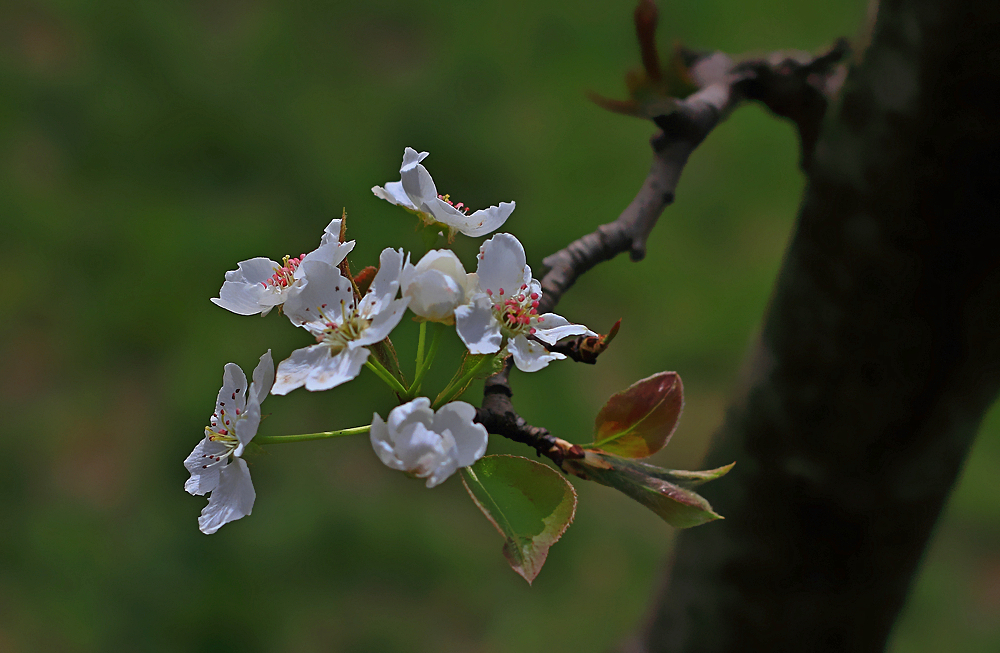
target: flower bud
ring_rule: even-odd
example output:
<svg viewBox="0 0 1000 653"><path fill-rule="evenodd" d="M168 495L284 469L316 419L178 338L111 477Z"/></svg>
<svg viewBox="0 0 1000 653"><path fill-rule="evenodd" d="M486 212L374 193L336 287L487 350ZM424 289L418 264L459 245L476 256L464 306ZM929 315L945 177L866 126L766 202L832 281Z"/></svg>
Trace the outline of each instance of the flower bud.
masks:
<svg viewBox="0 0 1000 653"><path fill-rule="evenodd" d="M415 266L407 261L400 279L403 296L412 298L408 307L417 315L425 320L441 322L450 324L454 322L454 312L456 308L466 303L468 290L476 284L470 282L469 276L455 254L449 250L430 250Z"/></svg>
<svg viewBox="0 0 1000 653"><path fill-rule="evenodd" d="M386 422L378 414L374 414L370 434L371 443L382 462L391 468L407 472L419 478L426 478L428 489L444 481L459 468L471 465L485 454L488 437L485 427L473 421L476 413L474 406L460 401L448 403L435 413L430 407L430 400L424 396L392 409Z"/></svg>

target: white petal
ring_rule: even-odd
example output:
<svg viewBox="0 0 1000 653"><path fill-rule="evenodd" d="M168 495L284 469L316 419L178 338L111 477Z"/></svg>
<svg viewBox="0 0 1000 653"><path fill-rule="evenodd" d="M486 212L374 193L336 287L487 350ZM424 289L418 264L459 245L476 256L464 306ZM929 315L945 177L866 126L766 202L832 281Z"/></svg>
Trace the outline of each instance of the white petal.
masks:
<svg viewBox="0 0 1000 653"><path fill-rule="evenodd" d="M419 210L424 210L423 205L437 198L438 194L434 183L428 171L419 163L429 154L425 152L419 154L410 148L406 148L404 155L404 160L400 170L402 186L406 194Z"/></svg>
<svg viewBox="0 0 1000 653"><path fill-rule="evenodd" d="M311 261L302 264L299 269L303 271L305 283L302 287L289 295L284 307L284 311L294 325L306 327L312 332L321 332L328 319L338 324L342 322L341 301L351 308L354 304L353 291L350 282L342 276L335 267L316 261Z"/></svg>
<svg viewBox="0 0 1000 653"><path fill-rule="evenodd" d="M216 305L240 315L253 315L262 312L263 308L260 301L268 294L268 290L259 284L251 284L240 281L225 281L220 291L220 297L210 299Z"/></svg>
<svg viewBox="0 0 1000 653"><path fill-rule="evenodd" d="M395 434L411 424L420 423L428 427L433 424L434 412L430 407L430 400L426 397L419 397L414 400L396 407L390 412L387 425L390 432Z"/></svg>
<svg viewBox="0 0 1000 653"><path fill-rule="evenodd" d="M386 247L380 254L380 267L373 280L368 292L362 300L360 310L371 315L379 312L383 306L395 298L398 288L404 260L403 249L395 250Z"/></svg>
<svg viewBox="0 0 1000 653"><path fill-rule="evenodd" d="M274 382L275 378L275 369L270 348L265 354L260 357L259 362L253 372L253 381L250 394L251 398L259 405L269 393Z"/></svg>
<svg viewBox="0 0 1000 653"><path fill-rule="evenodd" d="M271 390L271 394L284 395L293 390L304 385L313 368L322 364L323 359L329 357L329 348L321 343L312 346L295 350L290 357L279 364L275 382Z"/></svg>
<svg viewBox="0 0 1000 653"><path fill-rule="evenodd" d="M234 455L238 456L242 455L244 446L249 443L256 434L261 420L260 403L251 400L241 412L238 418L231 421L231 433L236 436L241 445L235 450Z"/></svg>
<svg viewBox="0 0 1000 653"><path fill-rule="evenodd" d="M454 438L457 450L456 462L459 467L463 467L471 465L485 454L488 440L488 433L484 425L474 422L476 410L472 405L461 401L453 401L444 406L435 414L434 430L439 431L448 430Z"/></svg>
<svg viewBox="0 0 1000 653"><path fill-rule="evenodd" d="M309 253L302 259L302 263L309 262L320 262L336 268L353 249L355 245L354 240L343 243L336 241L323 244L315 250ZM304 275L300 262L300 267L296 270L295 277L299 278Z"/></svg>
<svg viewBox="0 0 1000 653"><path fill-rule="evenodd" d="M184 466L190 473L190 478L185 482L184 489L192 495L203 495L215 489L219 482L219 473L226 463L220 459L224 455L228 458L228 452L226 447L218 442L212 441L205 436L195 447L184 462Z"/></svg>
<svg viewBox="0 0 1000 653"><path fill-rule="evenodd" d="M208 504L203 510L199 519L199 529L206 534L212 534L225 524L250 514L255 500L255 493L246 462L238 457L233 463L227 466L221 471L219 483L210 496Z"/></svg>
<svg viewBox="0 0 1000 653"><path fill-rule="evenodd" d="M434 321L449 321L453 319L454 309L465 303L469 291L470 277L455 254L449 250L430 250L415 266L406 261L400 280L400 287L404 296L411 297L410 309L419 316Z"/></svg>
<svg viewBox="0 0 1000 653"><path fill-rule="evenodd" d="M516 367L523 372L534 372L546 367L550 361L564 359L564 355L549 351L540 343L529 340L522 334L508 340L507 346L508 350L513 356Z"/></svg>
<svg viewBox="0 0 1000 653"><path fill-rule="evenodd" d="M431 488L435 487L443 482L453 474L458 469L459 465L457 461L457 452L453 438L449 432L445 431L442 438L442 444L448 453L440 459L437 465L427 479L426 487Z"/></svg>
<svg viewBox="0 0 1000 653"><path fill-rule="evenodd" d="M377 454L384 464L394 469L403 470L418 477L427 478L427 487L435 487L455 472L462 457L453 434L447 425L452 424L461 432L469 431L472 425L470 414L475 415L475 408L461 402L436 416L430 408L429 398L421 397L390 411L388 422L383 422L378 415L374 415L370 439ZM472 449L480 449L477 443L469 443L467 457L473 454ZM485 439L485 428L481 436Z"/></svg>
<svg viewBox="0 0 1000 653"><path fill-rule="evenodd" d="M374 450L379 458L386 466L403 472L406 468L395 454L394 449L394 444L386 424L376 412L373 416L370 432L370 440Z"/></svg>
<svg viewBox="0 0 1000 653"><path fill-rule="evenodd" d="M422 257L415 267L417 272L421 272L429 270L437 270L451 277L464 280L461 282L464 286L464 281L467 277L465 269L458 257L451 250L443 249L441 250L430 250Z"/></svg>
<svg viewBox="0 0 1000 653"><path fill-rule="evenodd" d="M421 423L408 424L402 431L394 433L394 452L396 456L402 463L405 470L418 476L423 477L429 476L447 455L447 451L444 447L441 434L434 432Z"/></svg>
<svg viewBox="0 0 1000 653"><path fill-rule="evenodd" d="M410 297L404 297L385 305L379 313L373 317L371 324L364 331L358 339L350 343L350 347L360 347L374 344L385 339L389 334L400 322L410 301Z"/></svg>
<svg viewBox="0 0 1000 653"><path fill-rule="evenodd" d="M519 241L510 234L502 233L494 236L481 246L477 273L480 288L490 296L492 300L498 302L518 292L523 284L530 280L530 269L526 264L525 252Z"/></svg>
<svg viewBox="0 0 1000 653"><path fill-rule="evenodd" d="M473 297L478 293L482 292L479 286L478 275L477 273L468 273L466 279L466 298L467 302L471 302Z"/></svg>
<svg viewBox="0 0 1000 653"><path fill-rule="evenodd" d="M483 236L494 231L502 226L515 208L515 202L503 202L498 206L492 206L487 209L481 209L467 215L439 198L435 198L437 201L429 204L435 219L454 228L467 236L476 237Z"/></svg>
<svg viewBox="0 0 1000 653"><path fill-rule="evenodd" d="M585 326L571 323L563 317L553 313L547 313L540 317L539 323L534 324L536 329L535 336L539 339L551 345L556 343L560 339L571 336L588 335L593 336L598 335Z"/></svg>
<svg viewBox="0 0 1000 653"><path fill-rule="evenodd" d="M499 351L502 340L500 324L493 315L492 304L486 295L476 295L471 303L455 309L456 330L459 336L470 352L474 354L487 354Z"/></svg>
<svg viewBox="0 0 1000 653"><path fill-rule="evenodd" d="M370 352L367 348L360 347L345 349L333 357L328 355L320 360L318 365L311 368L305 382L306 389L310 391L320 391L327 390L347 382L357 377Z"/></svg>
<svg viewBox="0 0 1000 653"><path fill-rule="evenodd" d="M217 397L216 415L221 418L224 410L227 415L235 416L246 407L245 394L248 384L244 373L240 367L234 363L227 363L224 369L223 384Z"/></svg>
<svg viewBox="0 0 1000 653"><path fill-rule="evenodd" d="M429 154L429 152L418 152L412 148L406 147L404 150L403 162L401 168L401 172L424 160Z"/></svg>
<svg viewBox="0 0 1000 653"><path fill-rule="evenodd" d="M330 243L339 243L342 222L342 218L335 218L327 225L321 238L321 246Z"/></svg>
<svg viewBox="0 0 1000 653"><path fill-rule="evenodd" d="M281 291L265 286L265 282L273 275L275 270L281 267L278 263L262 256L239 262L237 270L226 272L226 280L220 290L220 298L212 298L212 302L221 307L241 315L251 315L267 311L272 306L280 304L283 300Z"/></svg>
<svg viewBox="0 0 1000 653"><path fill-rule="evenodd" d="M465 303L466 289L452 277L438 270L426 270L408 279L409 283L402 284L403 295L411 299L409 307L415 314L429 320L440 321L452 318L456 308Z"/></svg>
<svg viewBox="0 0 1000 653"><path fill-rule="evenodd" d="M265 281L271 277L277 269L281 268L280 264L264 257L258 257L243 261L238 264L238 279L251 284L258 284ZM227 273L227 280L237 280L236 274L231 278Z"/></svg>
<svg viewBox="0 0 1000 653"><path fill-rule="evenodd" d="M389 182L383 187L376 186L371 189L374 195L395 205L398 205L411 210L418 210L418 208L406 194L401 182Z"/></svg>
<svg viewBox="0 0 1000 653"><path fill-rule="evenodd" d="M405 288L411 282L413 277L417 274L417 270L410 260L410 254L407 254L402 268L399 280L401 288Z"/></svg>

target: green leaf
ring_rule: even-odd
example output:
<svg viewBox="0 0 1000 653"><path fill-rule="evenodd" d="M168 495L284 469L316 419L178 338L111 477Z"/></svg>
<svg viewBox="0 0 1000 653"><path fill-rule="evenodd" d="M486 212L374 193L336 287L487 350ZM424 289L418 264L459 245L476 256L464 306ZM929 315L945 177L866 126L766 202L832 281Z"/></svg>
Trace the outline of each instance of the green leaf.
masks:
<svg viewBox="0 0 1000 653"><path fill-rule="evenodd" d="M543 566L551 545L558 541L574 518L577 499L575 491L570 483L552 468L523 457L506 455L491 455L482 458L470 467L463 468L463 482L474 502L504 537L503 553L513 569L531 584Z"/></svg>
<svg viewBox="0 0 1000 653"><path fill-rule="evenodd" d="M724 475L732 468L733 464L712 470L699 471L672 470L589 450L583 460L565 460L563 464L572 474L617 489L651 510L675 528L688 528L721 518L704 498L689 489Z"/></svg>
<svg viewBox="0 0 1000 653"><path fill-rule="evenodd" d="M627 458L644 458L658 451L666 445L675 429L683 407L683 386L679 375L674 372L662 372L637 382L622 392L612 396L598 414L595 423L595 441L584 448L598 449Z"/></svg>

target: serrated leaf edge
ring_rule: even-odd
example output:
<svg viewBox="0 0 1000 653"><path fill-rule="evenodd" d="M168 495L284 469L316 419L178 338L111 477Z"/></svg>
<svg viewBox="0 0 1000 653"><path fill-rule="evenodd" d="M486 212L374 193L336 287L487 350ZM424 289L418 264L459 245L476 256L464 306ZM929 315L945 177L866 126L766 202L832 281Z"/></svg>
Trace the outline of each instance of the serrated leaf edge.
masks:
<svg viewBox="0 0 1000 653"><path fill-rule="evenodd" d="M495 454L483 458L501 457L522 459L551 471L569 488L572 499L569 517L551 544L547 547L536 568L533 568L534 573L529 575L524 560L523 552L517 547L517 557L522 561L519 566L514 566L507 555L504 555L513 570L531 585L547 559L549 548L558 541L574 521L576 508L578 504L578 496L573 485L551 468L538 462L525 457L505 454ZM471 499L492 524L504 540L504 552L515 550L509 545L512 541L493 517L491 513L487 511L468 485L467 475L482 487L482 483L476 475L471 466L462 468L462 482ZM509 520L492 498L490 503L494 506L507 525L510 532L514 532ZM546 527L549 522L543 518ZM490 494L483 492L487 497ZM528 539L533 542L533 537Z"/></svg>

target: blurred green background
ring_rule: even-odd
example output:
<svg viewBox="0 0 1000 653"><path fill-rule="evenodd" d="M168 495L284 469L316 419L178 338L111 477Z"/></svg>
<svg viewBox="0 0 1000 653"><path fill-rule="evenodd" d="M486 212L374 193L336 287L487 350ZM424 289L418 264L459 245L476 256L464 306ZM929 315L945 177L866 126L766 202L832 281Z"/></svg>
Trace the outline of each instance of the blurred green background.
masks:
<svg viewBox="0 0 1000 653"><path fill-rule="evenodd" d="M652 125L603 112L583 99L585 89L620 97L624 70L638 64L629 1L280 3L229 0L18 3L0 5L0 254L7 270L0 313L0 651L604 651L639 623L666 561L673 532L652 514L607 488L580 483L578 515L532 588L510 570L500 554L501 540L454 479L433 490L381 465L364 438L271 447L251 461L258 497L253 514L208 538L195 524L205 500L185 494L182 460L201 436L227 361L249 370L267 347L280 359L309 339L276 313L264 319L235 316L208 302L238 260L310 251L328 220L348 210L354 269L373 262L383 246L420 248L410 216L371 195L370 186L396 180L404 146L425 150L439 190L476 208L515 198L519 206L504 228L520 237L538 274L542 257L617 215L637 190L649 166ZM715 131L691 159L673 205L651 237L648 260L634 265L622 256L585 276L561 302L559 312L602 331L623 316L620 339L595 368L564 363L512 380L521 414L572 441L587 442L597 409L610 394L658 370L677 369L686 381L687 409L673 443L653 461L668 467L695 468L725 408L745 348L759 322L794 219L803 183L793 130L755 107L744 107ZM1000 459L1000 413L989 418L935 539L891 648L895 653L994 650L1000 645L1000 508L993 481ZM838 36L859 34L866 0L841 3L708 0L662 7L660 41L741 53L784 48L821 49ZM368 373L328 393L268 398L261 434L286 434L359 425L392 407L385 389ZM393 337L406 362L412 355L416 326L407 320ZM460 237L455 246L471 270L479 240ZM524 447L494 440L489 451L528 454ZM453 337L443 360L457 360L459 345Z"/></svg>

